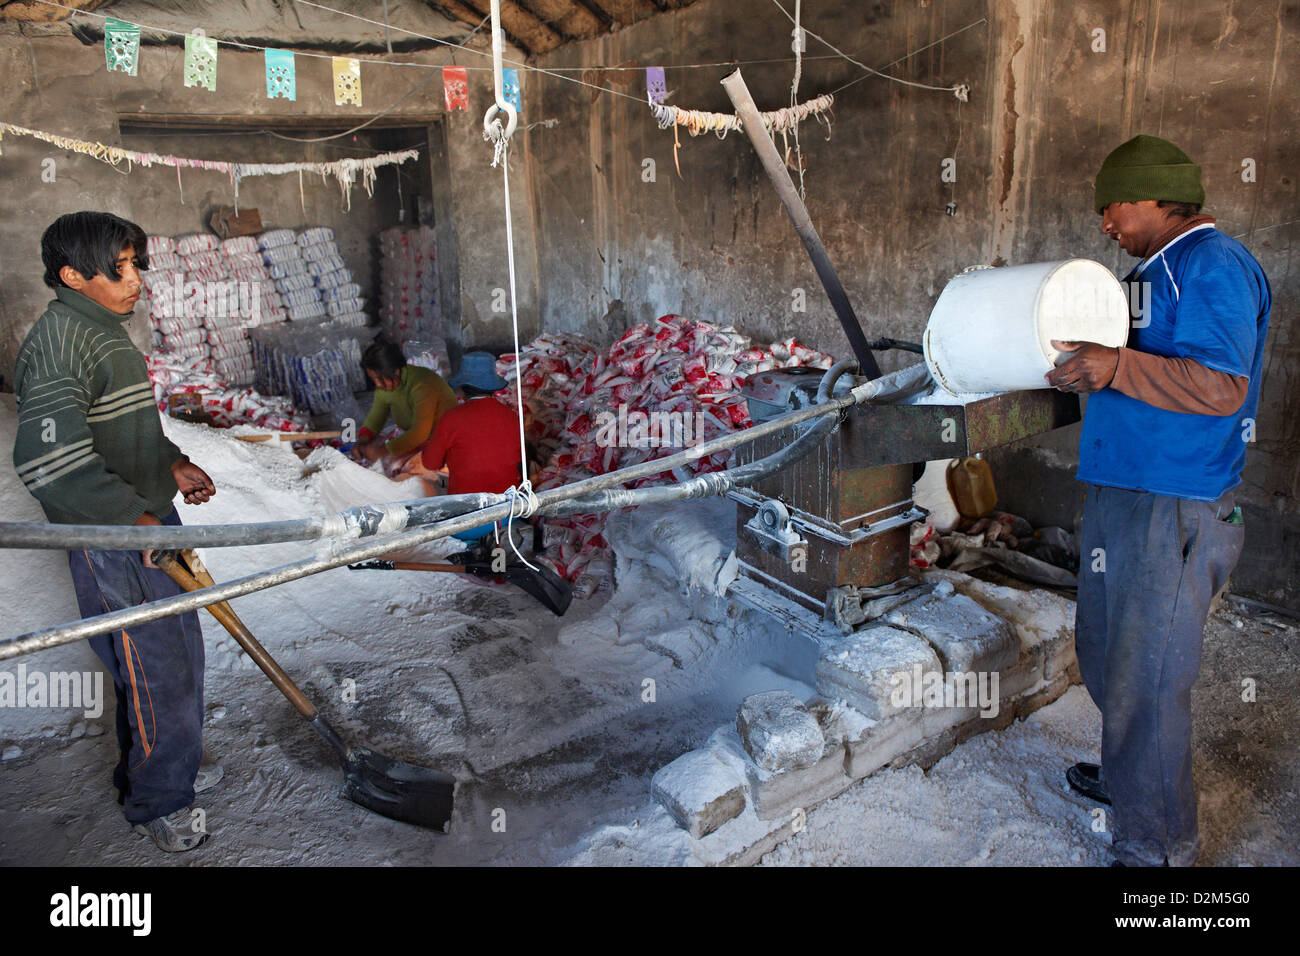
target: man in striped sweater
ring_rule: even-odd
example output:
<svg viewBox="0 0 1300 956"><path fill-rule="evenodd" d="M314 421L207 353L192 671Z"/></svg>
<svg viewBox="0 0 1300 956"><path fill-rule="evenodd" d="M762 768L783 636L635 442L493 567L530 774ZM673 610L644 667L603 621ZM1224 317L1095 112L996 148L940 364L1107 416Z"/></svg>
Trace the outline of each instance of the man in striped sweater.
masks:
<svg viewBox="0 0 1300 956"><path fill-rule="evenodd" d="M138 225L107 213L79 212L59 217L41 237L46 282L56 293L30 331L17 354L14 377L19 419L13 457L17 473L53 523L133 525L180 524L172 499L179 491L190 504L206 502L216 491L211 479L164 436L144 358L122 328L140 296L147 238ZM115 681L120 761L113 775L128 822L166 851L190 850L204 842L203 814L190 812L194 794L221 779L219 766L201 771L204 651L197 615L193 612L89 639ZM69 559L81 613L88 617L181 593L181 588L151 562L147 551L69 551Z"/></svg>

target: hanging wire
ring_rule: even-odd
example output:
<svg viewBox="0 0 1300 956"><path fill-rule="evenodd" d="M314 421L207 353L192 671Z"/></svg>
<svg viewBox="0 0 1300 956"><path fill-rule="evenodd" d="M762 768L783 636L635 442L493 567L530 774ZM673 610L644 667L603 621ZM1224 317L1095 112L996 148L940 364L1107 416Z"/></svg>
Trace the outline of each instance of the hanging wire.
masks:
<svg viewBox="0 0 1300 956"><path fill-rule="evenodd" d="M879 71L844 53L824 38L810 31L806 31L808 35L813 37L844 59L870 74L894 82L911 87L941 92L951 92L961 100L965 100L968 95L969 87L965 84L957 84L950 86L939 86L912 81L889 75ZM774 4L789 19L798 26L798 20L788 12L779 0L771 0ZM936 42L939 43L975 25L971 24ZM866 77L858 77L859 81ZM840 91L835 89L835 93ZM982 20L975 23L986 21ZM926 47L921 50L930 48Z"/></svg>
<svg viewBox="0 0 1300 956"><path fill-rule="evenodd" d="M805 43L804 32L801 25L801 0L795 0L795 8L794 29L792 33L795 58L795 68L790 95L790 106L793 110L797 105L797 94L802 72L802 59ZM799 175L799 194L801 199L805 199L804 165L799 138L799 125L794 123L793 131L795 146L795 160ZM787 145L786 156L787 166L789 165L789 149Z"/></svg>
<svg viewBox="0 0 1300 956"><path fill-rule="evenodd" d="M831 92L837 92L873 75L909 86L959 94L969 88L964 84L948 87L936 87L905 80L881 72L987 21L981 18L878 69L870 67L839 50L819 36L808 33L835 52L827 55L803 55L804 60L844 59L865 71L864 75ZM640 97L563 75L566 71L575 73L643 71L646 66L634 65L541 68L507 58L503 62L526 72L538 73L641 103ZM721 68L789 62L785 57L735 60L665 65L673 70ZM491 57L488 53L446 40L389 24L389 29L442 46L482 57ZM379 27L386 26L383 22L307 0L291 0L337 15ZM32 2L64 10L72 14L107 20L106 14L76 8L50 0L28 0ZM437 70L442 65L371 58L365 58L367 64ZM279 49L235 40L217 38L220 44L252 51ZM185 32L125 20L153 33L181 37L187 36ZM293 55L332 61L334 55L295 50ZM471 71L492 71L492 66L478 67L466 66ZM481 24L467 35L466 40L481 28ZM777 3L788 18L789 13Z"/></svg>
<svg viewBox="0 0 1300 956"><path fill-rule="evenodd" d="M484 138L494 144L493 167L500 163L502 168L507 250L507 257L514 352L515 376L521 476L521 482L507 490L511 508L507 523L506 536L511 548L522 563L534 571L539 570L520 553L513 534L512 525L515 517L529 518L540 504L532 488L528 472L522 384L521 349L517 311L517 298L508 156L509 143L517 125L517 111L504 95L503 36L500 24L500 0L491 0L493 76L495 101L484 115ZM503 127L498 114L503 111L508 119Z"/></svg>

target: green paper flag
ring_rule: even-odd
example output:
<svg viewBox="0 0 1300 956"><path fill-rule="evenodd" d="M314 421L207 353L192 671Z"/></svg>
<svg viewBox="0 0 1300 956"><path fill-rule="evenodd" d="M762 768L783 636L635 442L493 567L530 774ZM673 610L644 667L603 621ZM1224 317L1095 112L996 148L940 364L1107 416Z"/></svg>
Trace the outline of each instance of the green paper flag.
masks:
<svg viewBox="0 0 1300 956"><path fill-rule="evenodd" d="M217 41L206 37L202 29L197 29L185 37L184 85L188 87L199 86L212 91L216 89L217 57Z"/></svg>
<svg viewBox="0 0 1300 956"><path fill-rule="evenodd" d="M140 26L112 18L106 18L104 36L106 62L108 71L121 71L133 76L137 75L138 57L140 42Z"/></svg>

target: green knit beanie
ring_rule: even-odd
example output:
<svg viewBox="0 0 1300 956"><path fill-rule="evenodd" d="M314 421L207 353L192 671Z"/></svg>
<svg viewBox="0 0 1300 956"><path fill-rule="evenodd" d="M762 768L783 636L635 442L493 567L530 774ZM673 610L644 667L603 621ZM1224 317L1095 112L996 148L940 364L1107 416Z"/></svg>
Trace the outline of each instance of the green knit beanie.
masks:
<svg viewBox="0 0 1300 956"><path fill-rule="evenodd" d="M1204 205L1205 194L1201 179L1201 169L1180 149L1169 141L1149 135L1138 135L1116 148L1106 157L1096 178L1094 202L1098 214L1111 202L1132 202L1142 200L1160 200Z"/></svg>

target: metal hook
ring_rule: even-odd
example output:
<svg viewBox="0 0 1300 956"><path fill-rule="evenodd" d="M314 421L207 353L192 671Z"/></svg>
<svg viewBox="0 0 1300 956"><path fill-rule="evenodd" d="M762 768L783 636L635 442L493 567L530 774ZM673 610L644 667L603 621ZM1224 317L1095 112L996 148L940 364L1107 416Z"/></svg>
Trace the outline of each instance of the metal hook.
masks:
<svg viewBox="0 0 1300 956"><path fill-rule="evenodd" d="M508 140L513 134L517 127L517 112L514 107L509 101L503 99L489 107L484 116L484 135L491 140L503 139ZM503 110L507 113L507 125L502 133L500 120L496 118L496 113Z"/></svg>

